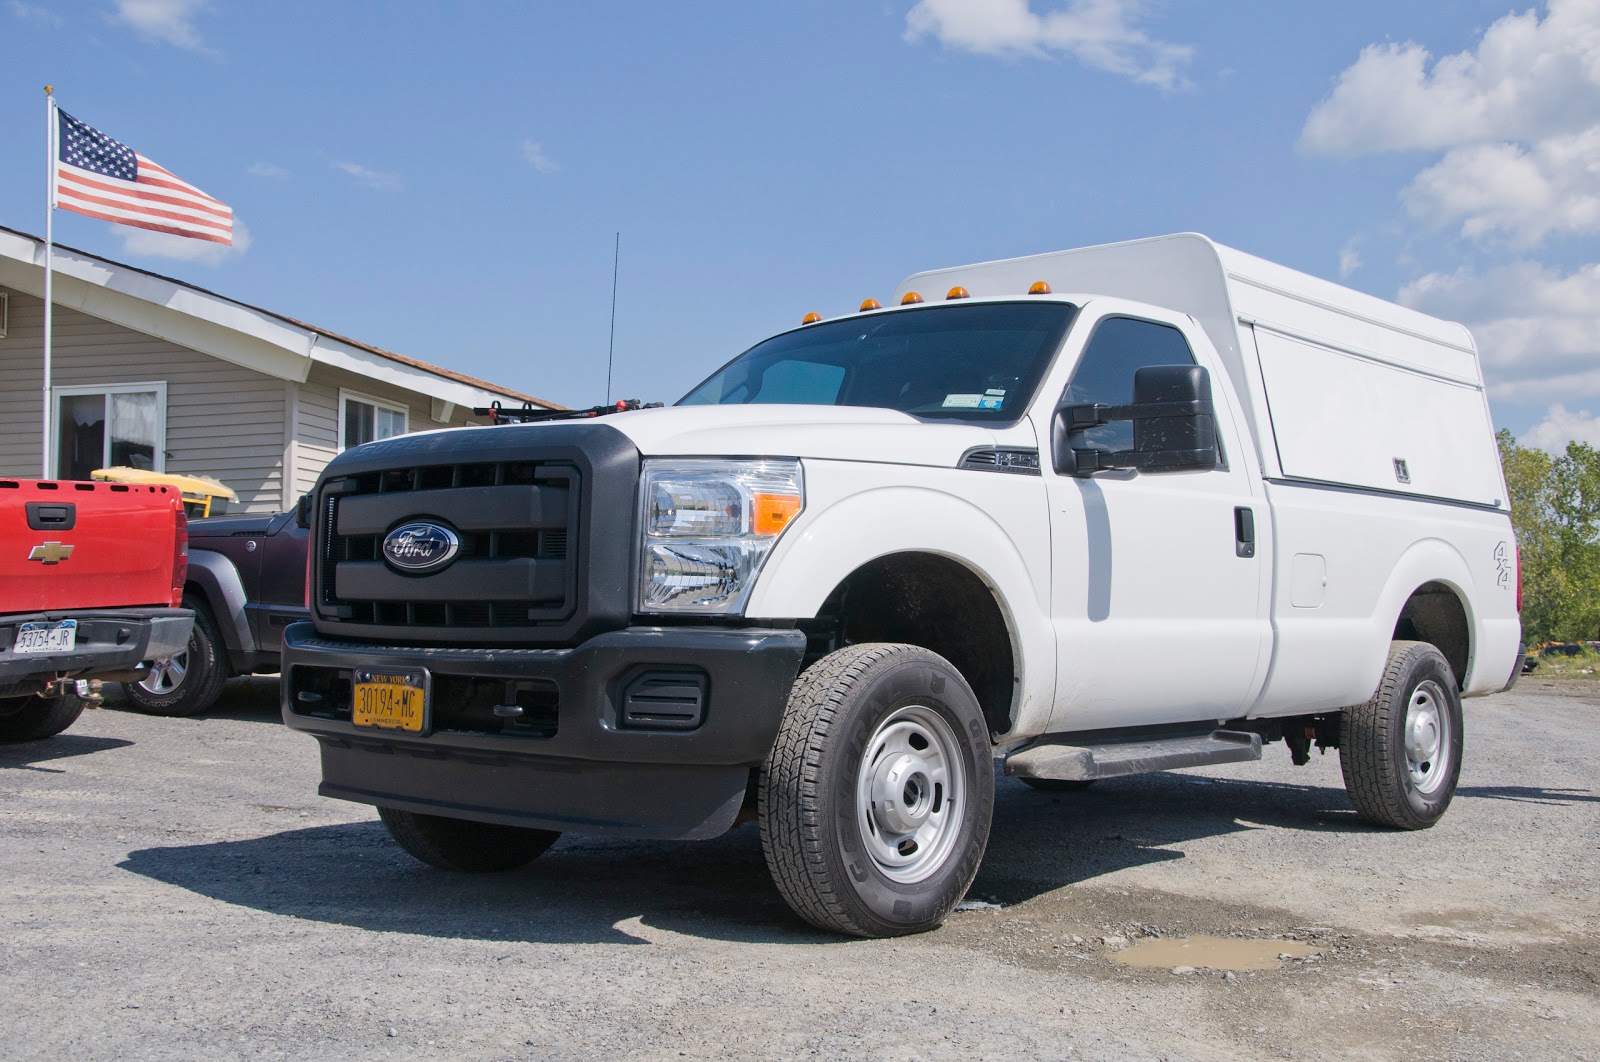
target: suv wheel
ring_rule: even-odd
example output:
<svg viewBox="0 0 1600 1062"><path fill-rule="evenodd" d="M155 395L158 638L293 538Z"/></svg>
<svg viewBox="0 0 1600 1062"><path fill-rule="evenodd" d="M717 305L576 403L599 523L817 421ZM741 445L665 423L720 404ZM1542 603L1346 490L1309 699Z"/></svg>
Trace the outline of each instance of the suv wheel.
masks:
<svg viewBox="0 0 1600 1062"><path fill-rule="evenodd" d="M182 605L195 613L191 637L185 650L168 658L155 661L149 673L139 682L126 684L125 688L129 701L139 710L149 714L173 717L193 716L211 708L218 698L228 676L225 652L210 612L203 600L195 595L184 595Z"/></svg>

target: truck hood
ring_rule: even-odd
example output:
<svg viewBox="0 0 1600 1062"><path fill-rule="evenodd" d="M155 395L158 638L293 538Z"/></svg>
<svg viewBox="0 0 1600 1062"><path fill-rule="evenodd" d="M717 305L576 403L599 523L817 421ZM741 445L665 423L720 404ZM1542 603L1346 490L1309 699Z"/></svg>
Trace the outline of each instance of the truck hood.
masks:
<svg viewBox="0 0 1600 1062"><path fill-rule="evenodd" d="M239 536L262 536L268 533L269 525L278 518L277 514L242 514L236 515L199 518L189 521L189 537L191 541L208 538L227 538Z"/></svg>
<svg viewBox="0 0 1600 1062"><path fill-rule="evenodd" d="M604 417L604 424L626 434L644 456L773 456L878 462L943 467L954 467L968 450L997 442L995 431L979 426L918 419L911 415L879 408L791 405L696 405L635 411Z"/></svg>

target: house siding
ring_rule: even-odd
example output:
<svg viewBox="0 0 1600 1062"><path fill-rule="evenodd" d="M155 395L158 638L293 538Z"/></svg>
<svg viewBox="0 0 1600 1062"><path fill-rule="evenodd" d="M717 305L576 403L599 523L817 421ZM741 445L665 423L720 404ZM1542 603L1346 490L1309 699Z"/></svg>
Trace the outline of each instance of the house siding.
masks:
<svg viewBox="0 0 1600 1062"><path fill-rule="evenodd" d="M285 389L282 380L58 306L53 320L52 384L58 387L165 381L167 472L212 475L236 491L241 501L232 511L278 511L284 495L282 475L285 407ZM36 477L40 467L43 300L11 291L9 333L0 343L0 474Z"/></svg>
<svg viewBox="0 0 1600 1062"><path fill-rule="evenodd" d="M283 379L58 305L54 316L53 387L162 382L166 389L165 428L166 471L213 476L237 492L240 500L230 511L273 512L292 506L299 495L313 488L324 467L340 452L339 407L341 389L406 408L408 431L464 426L475 419L470 408L446 404L432 396L323 363L312 364L305 382ZM42 369L43 300L2 288L10 297L9 331L0 342L0 476L39 476ZM450 413L447 421L434 420L434 413Z"/></svg>
<svg viewBox="0 0 1600 1062"><path fill-rule="evenodd" d="M324 365L313 366L308 381L299 385L298 426L295 449L298 457L294 478L297 495L311 489L323 469L343 448L339 435L339 401L341 388L406 408L408 432L464 426L472 416L472 410L456 406L449 422L435 421L432 416L432 401L430 397Z"/></svg>

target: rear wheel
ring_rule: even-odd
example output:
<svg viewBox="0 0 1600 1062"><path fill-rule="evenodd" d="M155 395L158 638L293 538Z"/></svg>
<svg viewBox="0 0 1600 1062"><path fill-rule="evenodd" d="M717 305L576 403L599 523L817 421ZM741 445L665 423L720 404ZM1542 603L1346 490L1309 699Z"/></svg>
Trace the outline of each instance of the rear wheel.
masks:
<svg viewBox="0 0 1600 1062"><path fill-rule="evenodd" d="M548 850L560 836L558 832L422 814L380 806L380 818L396 842L418 860L444 870L474 873L508 871L524 866Z"/></svg>
<svg viewBox="0 0 1600 1062"><path fill-rule="evenodd" d="M0 741L11 742L34 740L50 737L63 731L75 722L84 709L85 701L73 692L47 698L33 696L0 699Z"/></svg>
<svg viewBox="0 0 1600 1062"><path fill-rule="evenodd" d="M173 717L194 716L211 708L219 697L227 677L228 667L224 647L217 633L217 627L204 600L195 595L185 595L182 606L194 611L194 622L189 642L184 650L167 658L155 660L145 679L124 686L129 700L138 710L149 714Z"/></svg>
<svg viewBox="0 0 1600 1062"><path fill-rule="evenodd" d="M1463 750L1463 717L1456 679L1447 661L1432 644L1397 640L1392 646L1383 677L1372 700L1341 712L1340 756L1347 791L1360 817L1374 824L1410 830L1428 828L1438 821L1450 804L1457 785Z"/></svg>
<svg viewBox="0 0 1600 1062"><path fill-rule="evenodd" d="M778 889L795 912L818 928L863 937L904 935L937 928L966 893L986 847L994 798L992 751L980 706L963 676L943 658L921 647L897 644L863 644L840 650L820 660L798 678L759 786L759 815L764 856Z"/></svg>

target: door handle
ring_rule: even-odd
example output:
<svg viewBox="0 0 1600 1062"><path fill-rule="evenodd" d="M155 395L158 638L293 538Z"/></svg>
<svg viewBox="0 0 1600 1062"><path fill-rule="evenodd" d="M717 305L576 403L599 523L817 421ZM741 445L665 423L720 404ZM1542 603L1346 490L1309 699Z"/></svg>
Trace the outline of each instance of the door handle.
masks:
<svg viewBox="0 0 1600 1062"><path fill-rule="evenodd" d="M29 530L40 531L69 531L75 528L75 503L60 503L28 502L24 506Z"/></svg>
<svg viewBox="0 0 1600 1062"><path fill-rule="evenodd" d="M1236 537L1236 556L1242 558L1254 558L1256 550L1256 540L1253 510L1247 506L1237 506L1234 511L1234 517Z"/></svg>

